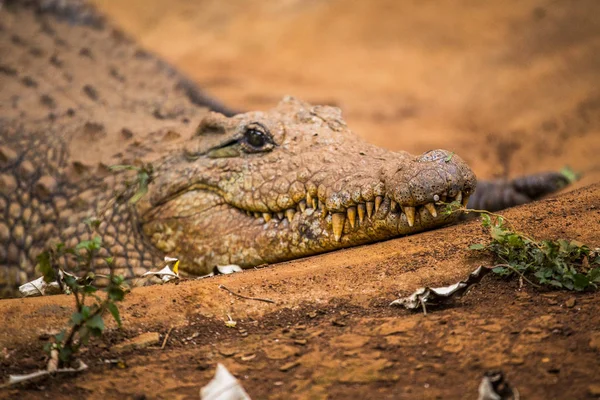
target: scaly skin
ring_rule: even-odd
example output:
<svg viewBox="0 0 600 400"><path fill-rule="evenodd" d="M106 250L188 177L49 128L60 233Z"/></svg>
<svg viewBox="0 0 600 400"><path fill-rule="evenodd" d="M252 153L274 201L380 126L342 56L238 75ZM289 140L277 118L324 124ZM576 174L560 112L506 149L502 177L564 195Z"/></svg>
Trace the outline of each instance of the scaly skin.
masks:
<svg viewBox="0 0 600 400"><path fill-rule="evenodd" d="M234 113L206 96L172 68L137 47L120 32L110 27L89 7L77 1L30 1L7 1L0 13L0 172L0 296L12 293L16 287L35 276L36 256L54 243L62 242L71 247L92 236L83 220L96 216L102 221L97 232L104 242L94 266L97 272L108 273L102 258L114 256L116 272L131 278L159 265L166 254L182 259L181 270L198 275L211 271L215 265L234 263L247 267L309 255L431 229L451 222L456 217L441 214L434 201L466 200L475 188L476 178L459 156L438 149L416 157L403 152L391 152L366 143L348 130L337 108L310 105L288 97L272 111L246 113L227 118ZM561 181L553 175L521 184L487 184L490 193L499 188L502 196L471 196L475 204L508 206L535 198L559 187L552 183ZM120 193L129 193L126 174L109 174L106 165L152 162L156 170L147 196L134 206L112 201ZM63 260L69 269L74 261Z"/></svg>

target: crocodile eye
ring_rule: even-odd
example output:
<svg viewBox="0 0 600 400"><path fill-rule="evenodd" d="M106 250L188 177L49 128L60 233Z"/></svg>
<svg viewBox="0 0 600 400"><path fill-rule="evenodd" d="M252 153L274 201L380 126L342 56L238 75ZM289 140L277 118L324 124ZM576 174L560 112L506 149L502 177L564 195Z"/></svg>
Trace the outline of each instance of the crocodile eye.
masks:
<svg viewBox="0 0 600 400"><path fill-rule="evenodd" d="M268 151L272 149L274 145L273 141L267 129L263 126L257 123L249 125L245 128L241 142L243 150L249 153L252 153Z"/></svg>
<svg viewBox="0 0 600 400"><path fill-rule="evenodd" d="M260 131L252 128L246 131L245 136L246 142L252 146L256 148L260 148L264 146L266 143L266 138L264 134Z"/></svg>

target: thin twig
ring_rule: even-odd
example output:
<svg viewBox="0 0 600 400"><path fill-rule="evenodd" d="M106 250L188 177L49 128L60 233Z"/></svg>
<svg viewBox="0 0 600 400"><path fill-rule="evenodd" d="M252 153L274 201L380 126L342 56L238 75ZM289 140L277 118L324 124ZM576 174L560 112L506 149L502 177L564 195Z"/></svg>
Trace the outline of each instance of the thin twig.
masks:
<svg viewBox="0 0 600 400"><path fill-rule="evenodd" d="M260 301L268 303L275 304L276 302L270 299L253 297L244 296L234 292L228 288L223 285L219 285L219 288L225 290L235 296L243 299L250 300Z"/></svg>
<svg viewBox="0 0 600 400"><path fill-rule="evenodd" d="M160 349L163 350L165 347L170 334L173 329L172 325L166 334Z"/></svg>
<svg viewBox="0 0 600 400"><path fill-rule="evenodd" d="M534 283L524 276L524 274L512 266L508 264L497 264L490 268L503 267L508 268L520 276L520 278L524 280L534 287L538 289L542 287Z"/></svg>

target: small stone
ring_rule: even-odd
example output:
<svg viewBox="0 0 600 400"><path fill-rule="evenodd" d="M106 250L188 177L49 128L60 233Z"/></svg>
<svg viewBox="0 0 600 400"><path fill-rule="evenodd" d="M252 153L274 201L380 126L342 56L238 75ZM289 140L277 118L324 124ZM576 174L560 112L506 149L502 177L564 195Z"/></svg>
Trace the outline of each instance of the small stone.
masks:
<svg viewBox="0 0 600 400"><path fill-rule="evenodd" d="M570 298L566 300L565 305L568 308L573 308L575 306L576 302L576 298L574 297L570 297Z"/></svg>
<svg viewBox="0 0 600 400"><path fill-rule="evenodd" d="M494 333L499 332L502 330L502 326L498 324L487 324L489 325L480 326L479 328L484 331Z"/></svg>
<svg viewBox="0 0 600 400"><path fill-rule="evenodd" d="M334 326L342 327L346 326L346 323L342 321L335 319L331 321Z"/></svg>
<svg viewBox="0 0 600 400"><path fill-rule="evenodd" d="M317 313L313 311L314 312L310 312L306 315L310 318L313 319L317 317Z"/></svg>
<svg viewBox="0 0 600 400"><path fill-rule="evenodd" d="M600 384L592 384L588 386L588 391L591 396L600 397Z"/></svg>
<svg viewBox="0 0 600 400"><path fill-rule="evenodd" d="M231 357L238 353L237 352L237 350L230 348L225 347L220 349L219 348L219 352L222 356L227 357Z"/></svg>
<svg viewBox="0 0 600 400"><path fill-rule="evenodd" d="M305 345L307 344L307 340L305 339L298 339L294 340L294 343L300 345Z"/></svg>
<svg viewBox="0 0 600 400"><path fill-rule="evenodd" d="M591 335L589 343L590 348L594 349L595 350L600 350L600 332L592 332Z"/></svg>
<svg viewBox="0 0 600 400"><path fill-rule="evenodd" d="M280 367L280 371L285 372L286 372L300 365L300 362L296 360L297 361L294 361L287 363Z"/></svg>
<svg viewBox="0 0 600 400"><path fill-rule="evenodd" d="M127 351L137 349L142 349L159 343L160 336L158 332L146 332L123 343L118 344L113 346L112 350L118 352Z"/></svg>

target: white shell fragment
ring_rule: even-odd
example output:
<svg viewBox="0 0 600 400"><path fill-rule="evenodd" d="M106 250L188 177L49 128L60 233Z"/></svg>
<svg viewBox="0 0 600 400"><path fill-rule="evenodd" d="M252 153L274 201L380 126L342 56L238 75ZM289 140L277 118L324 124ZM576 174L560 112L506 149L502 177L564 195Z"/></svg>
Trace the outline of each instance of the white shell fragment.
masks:
<svg viewBox="0 0 600 400"><path fill-rule="evenodd" d="M479 386L478 391L479 396L477 400L520 400L520 395L516 387L512 387L504 378L504 375L499 371L490 371L485 373Z"/></svg>
<svg viewBox="0 0 600 400"><path fill-rule="evenodd" d="M156 276L160 278L163 282L167 282L173 279L178 279L179 277L178 270L179 260L176 258L165 256L164 260L166 264L165 267L158 271L149 271L143 274L142 277L149 276ZM174 265L172 270L171 265Z"/></svg>
<svg viewBox="0 0 600 400"><path fill-rule="evenodd" d="M240 266L233 264L221 266L218 265L215 267L220 274L231 274L237 272L242 272L243 270Z"/></svg>
<svg viewBox="0 0 600 400"><path fill-rule="evenodd" d="M213 271L205 275L198 277L198 279L201 279L223 274L230 274L238 272L242 272L243 270L240 266L233 264L229 264L231 265L222 265L224 266L216 265L213 269Z"/></svg>
<svg viewBox="0 0 600 400"><path fill-rule="evenodd" d="M149 271L143 274L142 277L147 276L156 276L160 278L165 282L167 282L172 279L176 279L179 278L179 275L172 271L170 267L167 265L162 269L158 271Z"/></svg>
<svg viewBox="0 0 600 400"><path fill-rule="evenodd" d="M24 297L30 297L50 295L59 294L61 293L60 287L57 281L46 283L43 276L19 286L19 290L20 294ZM58 270L62 280L63 274L69 276L75 277L76 276L66 271Z"/></svg>
<svg viewBox="0 0 600 400"><path fill-rule="evenodd" d="M219 363L216 368L215 376L207 385L201 388L200 393L200 398L203 400L252 400L244 390L239 381L229 372L225 366Z"/></svg>
<svg viewBox="0 0 600 400"><path fill-rule="evenodd" d="M469 274L467 279L448 286L435 288L423 287L418 289L409 296L400 298L392 302L389 306L402 306L410 310L414 310L422 307L425 312L427 303L434 304L443 303L455 295L464 293L470 286L479 282L491 269L483 266L481 266Z"/></svg>

